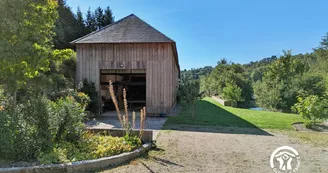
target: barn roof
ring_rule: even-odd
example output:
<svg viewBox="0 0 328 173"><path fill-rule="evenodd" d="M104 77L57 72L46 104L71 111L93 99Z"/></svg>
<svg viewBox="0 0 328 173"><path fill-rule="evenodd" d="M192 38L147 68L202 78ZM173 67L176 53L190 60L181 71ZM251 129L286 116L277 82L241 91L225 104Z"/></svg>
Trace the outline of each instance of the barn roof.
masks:
<svg viewBox="0 0 328 173"><path fill-rule="evenodd" d="M85 43L144 43L167 42L174 42L173 40L163 34L141 19L135 15L132 14L119 20L98 30L75 40L71 42L72 44Z"/></svg>

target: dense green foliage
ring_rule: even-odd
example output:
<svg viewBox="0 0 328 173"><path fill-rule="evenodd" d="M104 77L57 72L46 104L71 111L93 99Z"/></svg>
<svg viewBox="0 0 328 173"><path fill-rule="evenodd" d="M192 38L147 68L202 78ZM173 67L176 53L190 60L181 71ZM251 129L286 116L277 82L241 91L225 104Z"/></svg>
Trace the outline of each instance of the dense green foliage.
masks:
<svg viewBox="0 0 328 173"><path fill-rule="evenodd" d="M96 21L94 30L89 30L80 10L75 16L62 0L55 1L51 0L1 0L0 5L0 31L0 72L0 155L2 159L8 159L14 161L34 161L38 158L41 163L56 163L86 159L98 158L103 156L107 156L131 150L140 145L140 140L136 137L113 138L108 136L94 135L88 135L84 132L85 108L95 112L99 111L98 99L94 84L84 81L81 88L76 88L76 54L70 47L69 42L79 37L113 22L114 20L110 9L106 8L104 12L99 8L91 16Z"/></svg>
<svg viewBox="0 0 328 173"><path fill-rule="evenodd" d="M305 118L309 119L312 123L316 123L317 120L328 119L328 101L327 96L323 97L319 97L316 95L311 95L304 98L300 96L298 98L298 103L295 104L293 108L295 112L299 113L299 114Z"/></svg>
<svg viewBox="0 0 328 173"><path fill-rule="evenodd" d="M256 128L267 129L274 129L289 130L293 129L291 124L297 122L307 122L307 120L295 114L282 113L278 112L259 111L237 108L227 106L223 106L216 101L211 98L206 97L196 102L196 109L195 113L196 115L194 119L190 118L189 107L188 105L184 105L184 108L181 112L179 116L170 116L167 121L165 125L167 127L178 125L198 125L216 127L220 126L221 127Z"/></svg>
<svg viewBox="0 0 328 173"><path fill-rule="evenodd" d="M236 102L238 101L242 101L242 98L243 100L241 93L242 95L242 89L240 87L233 83L231 84L232 83L228 83L227 82L226 87L223 88L222 93L222 97L227 100L230 101Z"/></svg>
<svg viewBox="0 0 328 173"><path fill-rule="evenodd" d="M195 80L181 80L179 88L179 98L182 100L186 101L187 104L191 105L191 114L193 118L195 114L194 110L194 106L199 96L199 90L200 86L199 85L199 81Z"/></svg>
<svg viewBox="0 0 328 173"><path fill-rule="evenodd" d="M278 59L272 62L267 68L267 70L262 77L262 80L257 81L253 84L254 86L254 94L256 102L259 106L269 110L279 110L287 112L291 112L291 108L297 101L297 97L301 96L305 97L309 95L316 95L321 97L327 88L326 82L325 80L327 73L323 71L319 73L315 71L317 71L318 66L322 66L318 63L327 63L322 61L314 56L312 56L318 52L315 51L314 53L306 55L300 55L292 56L289 52L285 52L285 54Z"/></svg>
<svg viewBox="0 0 328 173"><path fill-rule="evenodd" d="M193 69L189 70L184 69L186 70L181 71L181 77L186 80L197 80L202 76L204 76L210 74L213 69L213 67L211 66L206 66L202 68Z"/></svg>
<svg viewBox="0 0 328 173"><path fill-rule="evenodd" d="M218 64L212 71L209 75L200 78L201 87L201 91L205 96L218 95L224 99L228 101L250 101L252 97L252 93L251 80L247 74L245 68L239 64L229 63L224 59L217 63Z"/></svg>
<svg viewBox="0 0 328 173"><path fill-rule="evenodd" d="M84 115L84 108L71 97L67 97L56 101L51 101L43 96L35 97L17 104L13 104L13 99L5 97L2 93L0 102L1 102L0 118L1 128L0 152L1 156L13 159L34 159L42 151L49 151L53 146L53 142L66 141L74 141L79 138L84 127L83 121Z"/></svg>
<svg viewBox="0 0 328 173"><path fill-rule="evenodd" d="M92 82L90 82L86 79L84 79L81 84L80 88L78 89L79 91L88 95L90 99L90 102L88 106L87 105L87 110L88 110L96 116L100 113L100 110L101 106L99 102L98 92L96 91L95 84Z"/></svg>
<svg viewBox="0 0 328 173"><path fill-rule="evenodd" d="M199 80L200 84L200 93L203 97L208 96L216 95L228 101L237 101L239 107L245 107L256 106L266 109L264 110L291 112L291 108L298 102L297 97L305 98L312 95L321 98L328 89L328 39L328 35L322 38L321 47L314 49L312 53L292 55L290 51L284 51L282 56L273 56L254 62L242 65L229 62L225 59L221 59L213 69L207 71L208 67L197 69L188 70L181 71L181 76L188 80ZM199 74L202 70L202 75Z"/></svg>
<svg viewBox="0 0 328 173"><path fill-rule="evenodd" d="M33 0L17 0L13 1L9 0L2 0L0 3L0 10L2 14L0 16L0 30L1 28L0 37L0 84L5 84L9 87L7 89L14 93L25 85L28 80L38 75L40 71L47 71L52 51L52 43L51 41L54 34L53 30L55 21L57 17L57 3L53 1Z"/></svg>
<svg viewBox="0 0 328 173"><path fill-rule="evenodd" d="M76 39L88 34L114 22L114 17L110 8L108 7L103 10L99 6L94 12L88 11L84 18L83 14L78 7L76 14L73 13L71 7L67 6L64 0L58 0L58 6L57 10L59 16L55 24L56 25L55 30L56 35L53 41L56 49L62 49L69 48L74 49L74 46L69 43Z"/></svg>
<svg viewBox="0 0 328 173"><path fill-rule="evenodd" d="M44 152L40 153L38 157L38 161L43 164L58 163L64 163L77 161L84 160L88 160L95 159L103 157L107 157L125 152L130 151L140 146L141 142L139 138L135 137L115 137L104 135L96 134L96 135L89 133L85 133L76 143L64 142L55 145L52 150L48 152Z"/></svg>

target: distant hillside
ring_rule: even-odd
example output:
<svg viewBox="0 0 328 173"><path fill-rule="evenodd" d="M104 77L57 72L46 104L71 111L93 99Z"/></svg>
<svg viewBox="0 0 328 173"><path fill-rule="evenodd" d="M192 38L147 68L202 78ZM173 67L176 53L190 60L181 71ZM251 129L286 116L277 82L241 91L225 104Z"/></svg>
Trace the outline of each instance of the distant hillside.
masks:
<svg viewBox="0 0 328 173"><path fill-rule="evenodd" d="M188 80L194 79L192 80L198 80L200 77L201 76L210 74L212 72L213 68L212 66L206 66L202 68L193 68L189 70L183 69L185 70L181 71L181 78Z"/></svg>

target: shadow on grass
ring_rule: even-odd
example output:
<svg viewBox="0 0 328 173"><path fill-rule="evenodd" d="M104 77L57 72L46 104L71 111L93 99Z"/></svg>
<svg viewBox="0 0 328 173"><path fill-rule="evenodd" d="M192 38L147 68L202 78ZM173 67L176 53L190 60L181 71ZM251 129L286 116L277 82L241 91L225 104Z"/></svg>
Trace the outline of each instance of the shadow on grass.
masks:
<svg viewBox="0 0 328 173"><path fill-rule="evenodd" d="M195 115L193 119L189 112L190 107L186 106L182 111L179 116L169 117L166 123L163 128L163 130L177 130L184 131L205 132L220 133L237 134L241 134L262 135L273 136L273 135L259 128L253 124L226 110L212 103L205 100L201 100L196 103L195 108Z"/></svg>

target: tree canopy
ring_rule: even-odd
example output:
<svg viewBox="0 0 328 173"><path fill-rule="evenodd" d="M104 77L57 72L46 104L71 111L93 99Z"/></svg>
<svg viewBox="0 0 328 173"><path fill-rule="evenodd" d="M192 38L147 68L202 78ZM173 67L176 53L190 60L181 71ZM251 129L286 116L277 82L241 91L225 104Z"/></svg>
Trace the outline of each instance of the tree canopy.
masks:
<svg viewBox="0 0 328 173"><path fill-rule="evenodd" d="M56 49L62 49L69 48L74 49L74 46L69 43L76 39L88 34L114 22L114 16L109 6L104 9L100 7L96 8L94 12L89 9L84 16L79 7L78 7L75 15L72 9L62 0L58 0L58 6L57 10L59 16L56 22L55 32L56 34L54 38L54 45Z"/></svg>
<svg viewBox="0 0 328 173"><path fill-rule="evenodd" d="M328 51L327 44L328 40L327 35L322 38L321 47L314 48L312 53L292 55L292 51L283 51L282 56L273 56L257 61L244 64L238 64L231 62L224 58L218 61L216 66L212 68L209 66L197 69L185 70L181 71L181 76L188 80L200 80L200 93L204 96L218 95L224 99L232 101L239 101L240 105L247 106L258 106L267 110L277 111L292 112L291 108L298 102L297 98L301 96L304 100L308 96L313 96L322 97L328 88Z"/></svg>
<svg viewBox="0 0 328 173"><path fill-rule="evenodd" d="M56 9L58 4L54 1L32 0L19 0L15 1L7 0L0 1L0 10L2 13L0 16L0 30L1 28L0 37L0 68L1 72L0 77L0 82L7 85L9 90L15 91L23 86L27 80L38 75L39 71L44 71L48 70L48 65L49 65L52 52L52 39L55 34L53 30L58 13Z"/></svg>

